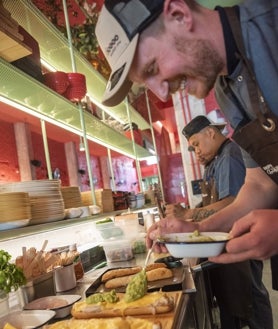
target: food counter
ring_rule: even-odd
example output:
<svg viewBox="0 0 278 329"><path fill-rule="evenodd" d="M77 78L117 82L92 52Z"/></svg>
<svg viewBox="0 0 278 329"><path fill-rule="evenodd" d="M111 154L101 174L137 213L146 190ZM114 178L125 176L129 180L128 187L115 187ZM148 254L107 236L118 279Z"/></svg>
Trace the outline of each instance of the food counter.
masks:
<svg viewBox="0 0 278 329"><path fill-rule="evenodd" d="M103 214L92 218L77 219L54 223L58 226L52 224L38 225L38 227L29 227L38 231L31 232L23 229L14 230L18 233L22 233L14 237L2 237L1 245L17 246L15 252L26 243L29 237L29 244L33 245L35 237L39 240L39 247L45 236L55 243L57 243L57 237L61 239L61 243L66 240L77 241L78 238L85 242L84 249L79 249L84 263L85 274L82 279L78 280L75 288L66 292L58 293L58 295L73 294L79 295L85 298L87 289L108 269L120 267L131 267L137 265L143 266L146 254L145 253L135 254L135 257L127 261L106 263L105 254L99 250L101 243L95 238L93 242L91 233L95 233L95 229L91 228L91 223L107 216ZM196 259L182 260L183 275L182 280L178 277L181 282L168 288L167 291L178 290L180 294L178 311L172 314L171 328L189 328L187 329L211 328L211 318L208 310L202 272L192 273L191 267L195 265L197 261ZM82 232L87 233L88 237L92 242L87 250L87 243ZM151 256L149 263L153 262L158 258L164 256L155 254ZM13 239L13 244L10 244L11 238ZM69 235L73 231L75 235ZM19 307L15 304L14 309ZM42 230L45 232L42 237ZM174 277L174 281L178 278ZM10 230L9 234L13 233Z"/></svg>
<svg viewBox="0 0 278 329"><path fill-rule="evenodd" d="M191 260L191 262L183 258L182 262L183 276L180 286L177 284L173 284L173 292L170 286L165 290L171 294L177 294L178 298L178 304L176 307L175 312L170 313L170 317L164 324L162 320L163 329L180 329L178 328L188 329L211 328L205 300L204 288L202 282L202 273L200 272L193 274L191 272L190 266L193 266L196 262L196 260ZM98 279L101 275L109 269L123 267L132 267L138 265L142 266L145 260L146 254L138 254L131 260L124 262L112 262L114 263L99 262L101 268L92 269L84 274L83 278L77 281L77 285L74 289L58 294L62 295L69 294L76 294L81 295L84 299L86 296L86 292ZM150 258L150 263L156 261L154 260L164 255L155 254ZM193 279L194 276L200 290L197 290ZM173 281L176 281L175 275Z"/></svg>

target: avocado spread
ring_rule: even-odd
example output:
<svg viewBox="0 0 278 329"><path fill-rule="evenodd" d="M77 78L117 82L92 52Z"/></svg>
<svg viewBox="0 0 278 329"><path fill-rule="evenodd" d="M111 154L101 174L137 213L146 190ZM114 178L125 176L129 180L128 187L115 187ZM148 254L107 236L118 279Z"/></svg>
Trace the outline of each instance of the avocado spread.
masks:
<svg viewBox="0 0 278 329"><path fill-rule="evenodd" d="M147 293L147 280L146 271L142 270L134 276L127 286L125 296L124 298L126 302L131 302L141 298L142 297Z"/></svg>
<svg viewBox="0 0 278 329"><path fill-rule="evenodd" d="M86 298L86 303L89 304L93 304L105 302L112 303L116 303L119 299L117 295L115 290L112 290L108 292L96 293Z"/></svg>

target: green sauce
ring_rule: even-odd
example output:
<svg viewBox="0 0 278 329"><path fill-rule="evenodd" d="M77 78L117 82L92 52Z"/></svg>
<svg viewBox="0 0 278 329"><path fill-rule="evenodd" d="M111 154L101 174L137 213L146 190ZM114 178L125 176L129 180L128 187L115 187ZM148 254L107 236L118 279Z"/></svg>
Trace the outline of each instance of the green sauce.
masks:
<svg viewBox="0 0 278 329"><path fill-rule="evenodd" d="M119 299L117 295L115 290L111 290L110 292L96 293L86 298L86 303L89 304L95 304L105 302L112 303L116 303Z"/></svg>
<svg viewBox="0 0 278 329"><path fill-rule="evenodd" d="M147 280L146 271L142 270L134 276L127 286L125 296L124 298L126 302L131 302L141 298L147 293Z"/></svg>

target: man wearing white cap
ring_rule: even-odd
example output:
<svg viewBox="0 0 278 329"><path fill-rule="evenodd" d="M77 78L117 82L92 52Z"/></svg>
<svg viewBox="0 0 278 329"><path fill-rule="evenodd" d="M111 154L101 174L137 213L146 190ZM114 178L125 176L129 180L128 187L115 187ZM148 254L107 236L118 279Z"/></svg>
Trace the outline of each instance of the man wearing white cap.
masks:
<svg viewBox="0 0 278 329"><path fill-rule="evenodd" d="M134 0L126 1L106 0L103 6L96 29L96 34L100 45L112 69L111 75L104 96L103 103L108 106L115 106L125 98L133 82L143 84L164 101L181 88L185 88L188 93L200 98L205 98L214 86L219 105L235 131L233 137L252 157L255 161L247 163L247 173L245 183L234 203L199 224L180 223L179 230L188 231L195 229L202 231L212 231L216 230L231 231L233 238L227 245L227 252L212 260L218 262L234 262L252 258L263 259L278 254L278 211L274 210L278 204L278 105L278 95L277 91L278 79L278 0L248 0L230 9L217 6L214 11L204 7L193 0ZM157 235L163 233L163 221L158 231L155 226L149 233L147 242L149 247Z"/></svg>

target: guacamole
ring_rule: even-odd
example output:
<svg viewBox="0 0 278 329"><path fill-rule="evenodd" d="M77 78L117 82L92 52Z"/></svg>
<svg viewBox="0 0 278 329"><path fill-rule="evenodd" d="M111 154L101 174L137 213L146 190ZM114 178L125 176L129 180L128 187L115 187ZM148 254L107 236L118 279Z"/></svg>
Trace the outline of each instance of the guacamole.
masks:
<svg viewBox="0 0 278 329"><path fill-rule="evenodd" d="M147 280L146 271L142 270L134 276L127 286L125 296L124 298L126 302L131 302L141 298L142 297L147 293Z"/></svg>
<svg viewBox="0 0 278 329"><path fill-rule="evenodd" d="M112 303L116 303L119 299L119 297L117 295L115 290L110 290L112 291L100 293L96 293L86 298L86 303L89 304L93 304L105 302Z"/></svg>

